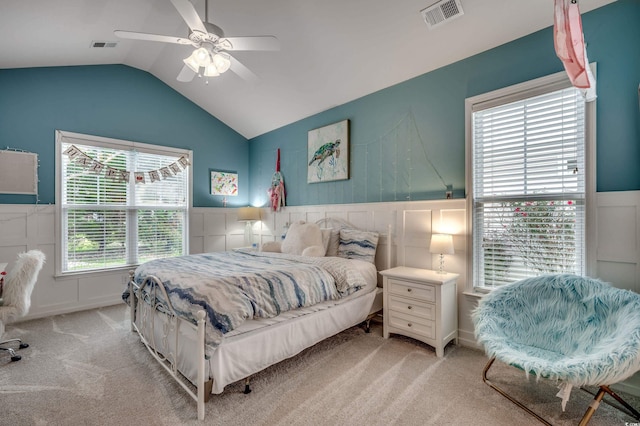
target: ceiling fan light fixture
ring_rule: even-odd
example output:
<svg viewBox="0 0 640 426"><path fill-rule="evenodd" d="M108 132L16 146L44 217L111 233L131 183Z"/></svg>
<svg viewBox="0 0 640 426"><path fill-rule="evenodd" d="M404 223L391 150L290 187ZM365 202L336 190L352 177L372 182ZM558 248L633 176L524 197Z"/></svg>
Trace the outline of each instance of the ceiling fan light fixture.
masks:
<svg viewBox="0 0 640 426"><path fill-rule="evenodd" d="M194 57L193 53L188 57L182 60L193 72L198 73L200 67Z"/></svg>
<svg viewBox="0 0 640 426"><path fill-rule="evenodd" d="M280 50L280 44L275 36L250 36L225 38L225 34L221 28L209 22L207 7L209 1L205 0L205 20L201 20L192 0L171 0L172 4L189 28L189 37L180 37L131 31L115 30L114 34L118 37L126 39L150 41L192 46L192 51L189 56L183 60L184 64L176 78L181 82L191 82L195 76L201 77L200 71L204 68L203 72L207 77L218 75L227 71L233 65L235 73L244 80L254 81L258 78L245 66L234 57L225 51L243 51L248 50L263 51ZM440 0L438 1L458 2L463 0ZM105 46L116 44L108 42Z"/></svg>
<svg viewBox="0 0 640 426"><path fill-rule="evenodd" d="M221 53L216 53L213 57L213 63L215 66L218 72L221 74L225 72L230 68L231 64L231 62L229 56L225 54Z"/></svg>
<svg viewBox="0 0 640 426"><path fill-rule="evenodd" d="M220 74L214 63L210 63L205 67L204 74L205 77L216 77L220 75Z"/></svg>
<svg viewBox="0 0 640 426"><path fill-rule="evenodd" d="M211 56L208 50L202 47L200 47L193 52L191 56L193 56L198 65L202 67L205 67L211 63Z"/></svg>

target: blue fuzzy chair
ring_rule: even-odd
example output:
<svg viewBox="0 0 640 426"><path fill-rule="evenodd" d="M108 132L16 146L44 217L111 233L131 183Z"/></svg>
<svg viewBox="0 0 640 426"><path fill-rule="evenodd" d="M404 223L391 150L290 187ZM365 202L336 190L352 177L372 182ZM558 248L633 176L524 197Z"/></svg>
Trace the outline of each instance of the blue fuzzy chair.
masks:
<svg viewBox="0 0 640 426"><path fill-rule="evenodd" d="M572 386L598 386L599 390L579 425L586 425L605 394L609 394L624 406L636 419L640 420L640 414L608 387L627 378L640 369L640 295L630 291L618 289L598 280L572 275L549 275L522 280L496 289L484 296L472 315L477 341L483 345L490 359L483 371L483 380L491 387L545 424L549 423L487 379L488 370L496 359L523 370L528 374L560 381L565 391L564 405Z"/></svg>

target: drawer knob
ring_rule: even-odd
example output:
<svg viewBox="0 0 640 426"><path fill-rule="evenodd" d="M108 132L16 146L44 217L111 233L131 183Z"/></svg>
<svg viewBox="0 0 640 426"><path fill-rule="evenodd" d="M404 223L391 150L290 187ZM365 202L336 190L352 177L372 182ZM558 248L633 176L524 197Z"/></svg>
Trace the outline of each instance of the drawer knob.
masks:
<svg viewBox="0 0 640 426"><path fill-rule="evenodd" d="M410 292L413 290L410 288L408 288L407 291Z"/></svg>
<svg viewBox="0 0 640 426"><path fill-rule="evenodd" d="M412 327L412 323L408 323L408 327Z"/></svg>
<svg viewBox="0 0 640 426"><path fill-rule="evenodd" d="M409 304L408 309L411 310L412 308L411 304L410 306Z"/></svg>

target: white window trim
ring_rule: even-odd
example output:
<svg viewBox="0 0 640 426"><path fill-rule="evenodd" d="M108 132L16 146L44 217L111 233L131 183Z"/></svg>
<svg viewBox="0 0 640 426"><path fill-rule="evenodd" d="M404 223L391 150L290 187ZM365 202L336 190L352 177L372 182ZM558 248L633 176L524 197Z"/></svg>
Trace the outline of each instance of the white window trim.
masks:
<svg viewBox="0 0 640 426"><path fill-rule="evenodd" d="M480 295L488 291L474 287L473 278L473 204L472 145L473 137L472 114L475 107L481 104L487 107L511 102L526 97L532 97L545 92L571 87L571 83L565 71L557 73L500 89L465 99L465 167L467 224L468 228L467 241L467 273L468 277L465 294L470 295ZM596 101L585 103L585 164L586 168L585 181L585 216L585 244L586 274L590 276L594 275L596 268L596 208L595 204L596 186ZM594 77L597 78L596 69L596 63L590 63Z"/></svg>
<svg viewBox="0 0 640 426"><path fill-rule="evenodd" d="M163 146L104 137L83 134L58 130L55 130L55 197L56 201L55 216L55 277L94 275L107 272L103 270L72 272L62 272L62 265L63 254L62 233L63 225L62 204L60 200L61 193L62 171L61 159L62 154L61 147L63 142L82 145L86 145L119 149L133 149L143 152L163 153L176 156L186 156L193 165L193 154L191 150ZM185 229L185 252L189 254L189 224L190 212L193 207L193 166L192 165L185 170L189 174L188 181L188 196ZM132 265L110 269L107 271L130 270Z"/></svg>

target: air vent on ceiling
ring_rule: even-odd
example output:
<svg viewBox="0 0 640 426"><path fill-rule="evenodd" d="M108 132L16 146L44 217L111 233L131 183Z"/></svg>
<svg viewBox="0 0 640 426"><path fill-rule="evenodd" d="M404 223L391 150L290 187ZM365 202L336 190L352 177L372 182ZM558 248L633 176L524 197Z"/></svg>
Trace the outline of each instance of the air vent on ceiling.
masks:
<svg viewBox="0 0 640 426"><path fill-rule="evenodd" d="M434 28L461 16L464 14L460 0L442 0L422 10L421 13L425 22L430 29Z"/></svg>
<svg viewBox="0 0 640 426"><path fill-rule="evenodd" d="M92 41L91 44L91 48L113 48L117 46L117 42L109 41Z"/></svg>

